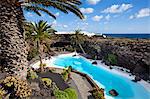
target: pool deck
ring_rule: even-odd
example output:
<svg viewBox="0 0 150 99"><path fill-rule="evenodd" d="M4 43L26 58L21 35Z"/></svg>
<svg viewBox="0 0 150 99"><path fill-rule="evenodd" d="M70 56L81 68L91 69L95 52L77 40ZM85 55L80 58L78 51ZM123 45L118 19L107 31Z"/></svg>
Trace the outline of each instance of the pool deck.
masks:
<svg viewBox="0 0 150 99"><path fill-rule="evenodd" d="M88 99L89 96L91 96L91 93L88 92L91 90L93 90L89 87L90 86L86 84L88 83L84 80L86 78L84 78L78 74L71 72L71 77L72 79L75 83L78 89L81 96L81 99Z"/></svg>
<svg viewBox="0 0 150 99"><path fill-rule="evenodd" d="M78 93L78 99L94 99L92 96L92 95L89 91L93 89L91 85L87 80L86 78L76 73L72 72L71 73L71 81L70 79L68 83L70 87L75 88ZM56 69L55 67L55 72L60 73L62 73L62 69L57 69L59 68Z"/></svg>

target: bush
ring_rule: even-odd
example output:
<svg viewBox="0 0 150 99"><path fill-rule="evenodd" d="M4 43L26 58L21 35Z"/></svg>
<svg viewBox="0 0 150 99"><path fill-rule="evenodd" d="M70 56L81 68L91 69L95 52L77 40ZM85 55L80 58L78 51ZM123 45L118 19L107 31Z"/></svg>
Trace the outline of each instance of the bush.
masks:
<svg viewBox="0 0 150 99"><path fill-rule="evenodd" d="M67 71L66 70L62 73L62 77L66 82L68 79L68 75L69 75Z"/></svg>
<svg viewBox="0 0 150 99"><path fill-rule="evenodd" d="M53 92L58 91L56 90L60 90L59 89L54 81L53 83L52 81L52 86L51 87Z"/></svg>
<svg viewBox="0 0 150 99"><path fill-rule="evenodd" d="M0 99L2 99L2 96L3 98L6 93L7 92L3 89L5 88L0 88Z"/></svg>
<svg viewBox="0 0 150 99"><path fill-rule="evenodd" d="M32 79L33 80L37 78L38 78L38 77L37 73L32 70L29 70L27 76L28 79Z"/></svg>
<svg viewBox="0 0 150 99"><path fill-rule="evenodd" d="M59 90L56 90L54 93L54 94L56 98L57 99L70 99L67 93L63 91ZM72 98L71 97L71 99L72 99Z"/></svg>
<svg viewBox="0 0 150 99"><path fill-rule="evenodd" d="M109 54L107 55L107 59L112 65L116 65L117 63L117 56L113 54Z"/></svg>
<svg viewBox="0 0 150 99"><path fill-rule="evenodd" d="M50 87L51 87L52 81L51 79L47 78L43 78L41 79L45 86Z"/></svg>
<svg viewBox="0 0 150 99"><path fill-rule="evenodd" d="M72 71L72 67L70 65L67 70L68 70L68 74L69 73Z"/></svg>
<svg viewBox="0 0 150 99"><path fill-rule="evenodd" d="M20 79L18 79L18 77L9 76L7 77L1 81L0 86L1 84L2 88L5 88L3 89L9 93L6 94L10 94L11 98L13 97L14 99L14 97L21 98L29 97L31 94L31 89L27 82L28 81L24 81Z"/></svg>
<svg viewBox="0 0 150 99"><path fill-rule="evenodd" d="M64 70L62 74L62 78L66 81L68 80L70 72L72 71L72 67L70 65L68 68Z"/></svg>
<svg viewBox="0 0 150 99"><path fill-rule="evenodd" d="M95 89L92 91L92 95L93 95L95 99L105 99L104 94L104 89L100 89L99 91Z"/></svg>
<svg viewBox="0 0 150 99"><path fill-rule="evenodd" d="M69 99L78 99L78 96L76 90L72 88L68 88L64 90L68 95L69 97Z"/></svg>

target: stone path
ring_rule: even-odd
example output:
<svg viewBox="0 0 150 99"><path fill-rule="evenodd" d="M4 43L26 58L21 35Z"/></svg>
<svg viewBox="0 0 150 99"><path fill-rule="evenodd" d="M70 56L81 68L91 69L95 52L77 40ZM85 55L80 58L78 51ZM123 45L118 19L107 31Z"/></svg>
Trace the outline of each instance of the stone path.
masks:
<svg viewBox="0 0 150 99"><path fill-rule="evenodd" d="M71 77L74 82L76 85L78 89L81 96L81 99L90 99L88 98L91 94L92 93L87 92L91 90L85 82L85 81L82 76L79 75L75 73L71 72Z"/></svg>

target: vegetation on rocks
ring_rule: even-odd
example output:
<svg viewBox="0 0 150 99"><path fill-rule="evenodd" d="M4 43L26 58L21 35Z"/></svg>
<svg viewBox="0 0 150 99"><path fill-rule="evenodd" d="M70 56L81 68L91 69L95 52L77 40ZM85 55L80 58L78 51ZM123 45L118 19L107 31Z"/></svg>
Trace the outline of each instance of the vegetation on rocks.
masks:
<svg viewBox="0 0 150 99"><path fill-rule="evenodd" d="M41 78L41 79L45 86L49 87L50 88L52 84L52 80L48 78Z"/></svg>
<svg viewBox="0 0 150 99"><path fill-rule="evenodd" d="M109 64L116 65L117 63L117 56L113 54L108 54L106 58L107 61L111 63Z"/></svg>
<svg viewBox="0 0 150 99"><path fill-rule="evenodd" d="M6 93L7 92L3 89L5 88L0 88L0 99L4 98L4 97Z"/></svg>
<svg viewBox="0 0 150 99"><path fill-rule="evenodd" d="M60 90L56 90L54 93L54 94L56 98L57 99L71 99L73 98L69 98L68 94L65 92Z"/></svg>
<svg viewBox="0 0 150 99"><path fill-rule="evenodd" d="M78 96L76 90L72 88L68 88L63 91L58 89L56 89L54 91L54 95L56 98L57 99L78 99Z"/></svg>
<svg viewBox="0 0 150 99"><path fill-rule="evenodd" d="M61 75L62 75L62 77L66 82L69 78L70 72L71 72L72 68L70 65L68 68L64 69L64 70Z"/></svg>
<svg viewBox="0 0 150 99"><path fill-rule="evenodd" d="M33 80L37 78L38 78L38 77L37 73L32 70L31 68L28 72L27 77L27 79L29 79Z"/></svg>
<svg viewBox="0 0 150 99"><path fill-rule="evenodd" d="M76 90L72 88L68 88L64 90L68 95L69 97L69 99L78 99L78 96Z"/></svg>
<svg viewBox="0 0 150 99"><path fill-rule="evenodd" d="M95 99L105 99L104 94L104 89L100 89L98 90L95 89L91 91L91 92Z"/></svg>
<svg viewBox="0 0 150 99"><path fill-rule="evenodd" d="M1 80L0 84L2 89L6 91L7 93L5 94L10 94L9 98L10 97L11 98L15 98L15 97L19 98L23 98L28 97L30 96L32 91L31 90L29 84L28 85L27 81L24 81L18 78L18 77L9 76L5 78L6 79Z"/></svg>

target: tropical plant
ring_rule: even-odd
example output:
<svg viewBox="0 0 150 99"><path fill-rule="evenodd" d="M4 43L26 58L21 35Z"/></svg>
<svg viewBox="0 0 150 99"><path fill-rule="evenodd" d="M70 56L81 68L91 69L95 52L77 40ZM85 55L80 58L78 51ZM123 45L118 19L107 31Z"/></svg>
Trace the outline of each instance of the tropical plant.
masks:
<svg viewBox="0 0 150 99"><path fill-rule="evenodd" d="M102 89L97 90L95 89L91 91L91 92L95 99L105 99L104 94L104 89L100 88Z"/></svg>
<svg viewBox="0 0 150 99"><path fill-rule="evenodd" d="M57 99L70 99L67 93L63 91L59 90L56 90L54 93L54 94L56 98Z"/></svg>
<svg viewBox="0 0 150 99"><path fill-rule="evenodd" d="M44 69L44 66L42 62L42 57L44 50L45 49L47 48L46 43L47 45L47 42L51 40L51 34L55 34L53 32L56 30L52 29L51 25L48 25L48 23L44 21L40 20L42 21L40 21L37 23L27 23L25 28L26 30L26 39L28 39L32 41L32 43L33 41L36 48L38 51L38 53L40 61L40 68L43 73Z"/></svg>
<svg viewBox="0 0 150 99"><path fill-rule="evenodd" d="M37 78L38 78L38 76L36 72L31 69L30 69L27 74L27 78L33 80Z"/></svg>
<svg viewBox="0 0 150 99"><path fill-rule="evenodd" d="M68 88L63 91L66 92L68 94L69 98L70 99L78 99L78 96L76 90L72 88Z"/></svg>
<svg viewBox="0 0 150 99"><path fill-rule="evenodd" d="M6 93L7 92L3 89L5 88L0 88L0 99L3 99L2 96L3 98Z"/></svg>
<svg viewBox="0 0 150 99"><path fill-rule="evenodd" d="M48 78L41 78L42 82L43 82L44 86L51 87L52 83L52 80Z"/></svg>
<svg viewBox="0 0 150 99"><path fill-rule="evenodd" d="M66 81L69 79L70 71L71 73L72 67L70 65L68 68L64 69L62 73L61 74L63 79Z"/></svg>
<svg viewBox="0 0 150 99"><path fill-rule="evenodd" d="M86 54L81 44L85 41L86 38L85 38L84 34L81 33L81 30L75 30L75 34L71 36L71 41L75 49L75 51L78 46L79 46L83 53Z"/></svg>
<svg viewBox="0 0 150 99"><path fill-rule="evenodd" d="M24 17L23 13L23 9L29 11L35 12L37 14L41 16L40 10L46 13L54 18L57 18L49 11L50 9L50 7L52 7L61 11L67 14L67 13L72 12L82 19L83 17L83 16L78 7L81 3L79 0L0 0L0 41L1 39L0 48L1 51L0 56L0 66L8 68L5 71L10 73L19 75L20 78L25 79L26 79L27 73L27 68L28 64L27 57L27 49L25 41L23 22L25 18Z"/></svg>
<svg viewBox="0 0 150 99"><path fill-rule="evenodd" d="M30 96L32 92L32 91L28 83L27 82L27 81L19 79L16 75L16 77L12 76L10 76L6 77L6 78L1 80L0 84L3 89L4 90L8 93L6 94L10 94L10 98L9 96L10 99L19 98L20 99L21 98L25 98Z"/></svg>

